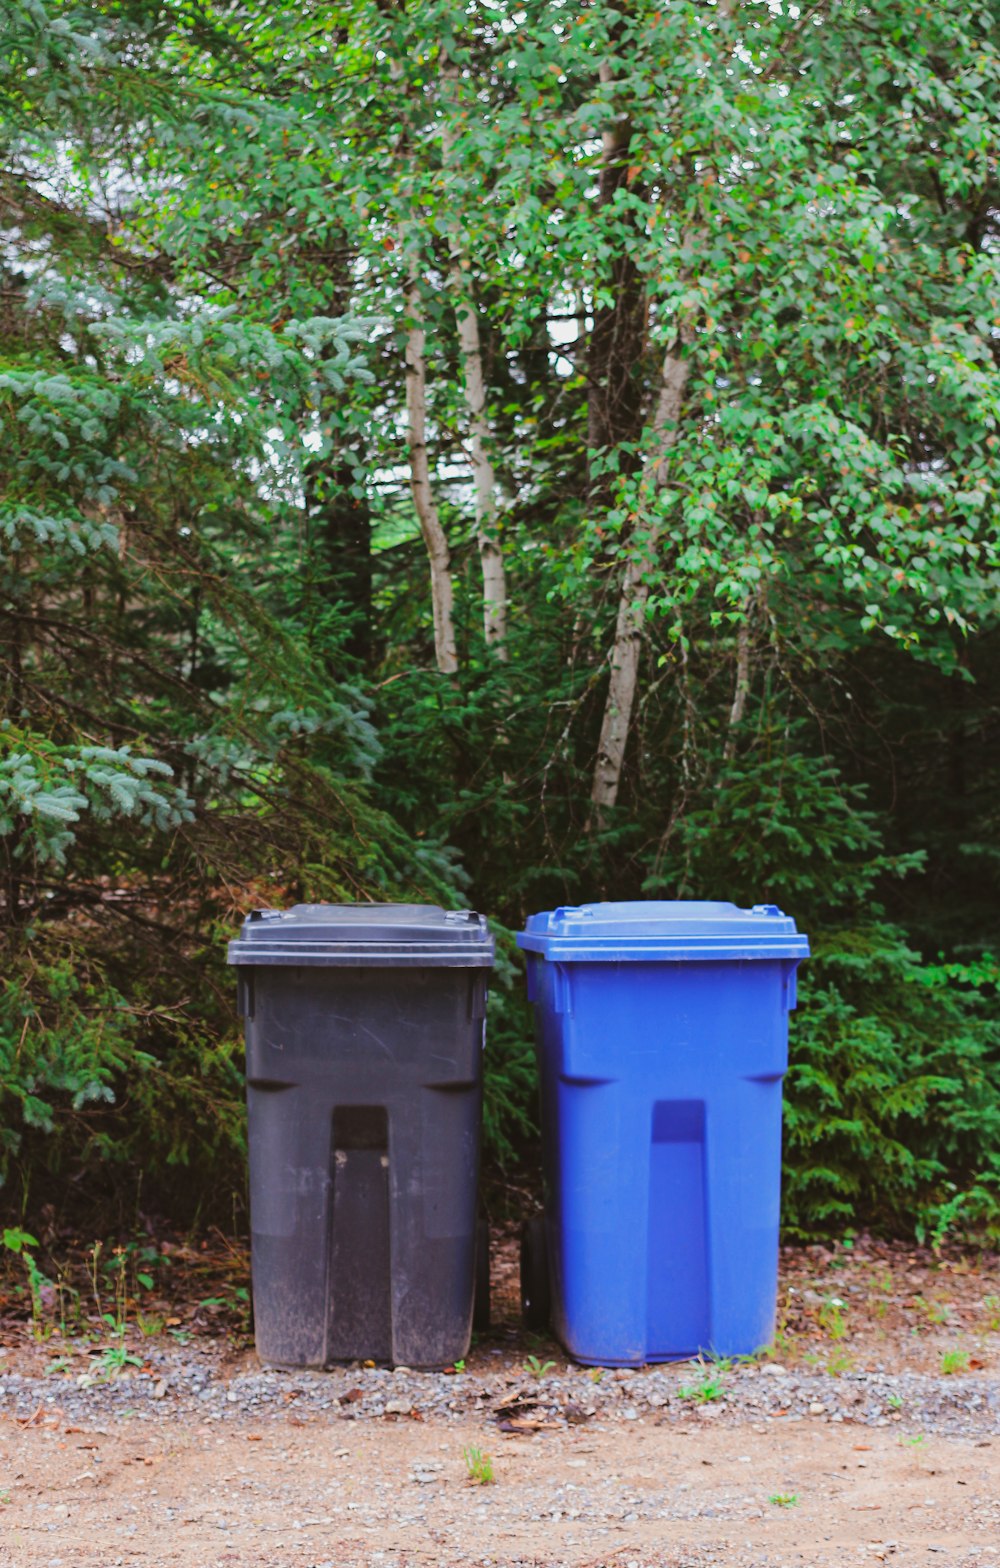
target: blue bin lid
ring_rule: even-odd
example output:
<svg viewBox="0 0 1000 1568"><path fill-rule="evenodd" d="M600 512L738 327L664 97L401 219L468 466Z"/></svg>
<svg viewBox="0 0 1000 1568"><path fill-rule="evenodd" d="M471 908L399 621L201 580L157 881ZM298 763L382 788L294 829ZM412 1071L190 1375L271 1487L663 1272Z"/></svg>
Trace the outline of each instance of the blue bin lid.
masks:
<svg viewBox="0 0 1000 1568"><path fill-rule="evenodd" d="M287 910L263 909L253 910L243 923L240 937L228 944L228 963L238 965L433 967L490 967L494 957L494 941L484 916L469 910L447 911L438 906L411 904L299 904Z"/></svg>
<svg viewBox="0 0 1000 1568"><path fill-rule="evenodd" d="M517 940L519 947L553 961L663 961L801 959L809 955L808 937L798 932L794 921L774 905L761 904L745 910L730 902L678 901L598 902L530 915Z"/></svg>

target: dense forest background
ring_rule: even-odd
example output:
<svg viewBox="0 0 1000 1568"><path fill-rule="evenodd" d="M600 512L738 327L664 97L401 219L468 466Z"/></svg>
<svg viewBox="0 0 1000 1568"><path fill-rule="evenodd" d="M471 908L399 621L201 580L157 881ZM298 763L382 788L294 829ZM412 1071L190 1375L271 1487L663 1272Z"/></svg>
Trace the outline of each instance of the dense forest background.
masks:
<svg viewBox="0 0 1000 1568"><path fill-rule="evenodd" d="M487 1050L487 1146L495 1169L531 1148L534 1086L530 1022L511 934L530 911L590 898L706 897L781 904L811 936L787 1079L785 1217L791 1235L870 1225L929 1238L1000 1235L998 478L1000 474L1000 18L992 1L810 0L575 0L3 0L0 4L0 581L0 815L4 955L0 989L0 1155L10 1216L105 1199L128 1211L242 1218L241 1041L224 944L248 908L303 900L425 899L486 910L501 935Z"/></svg>

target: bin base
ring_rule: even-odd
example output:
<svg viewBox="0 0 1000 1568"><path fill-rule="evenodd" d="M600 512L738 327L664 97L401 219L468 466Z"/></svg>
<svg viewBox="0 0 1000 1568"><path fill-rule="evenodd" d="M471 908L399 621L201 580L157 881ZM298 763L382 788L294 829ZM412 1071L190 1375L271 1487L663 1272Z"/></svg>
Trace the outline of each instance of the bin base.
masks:
<svg viewBox="0 0 1000 1568"><path fill-rule="evenodd" d="M420 1361L397 1362L389 1360L373 1362L359 1362L356 1358L342 1361L329 1361L322 1364L292 1364L264 1356L257 1352L257 1358L262 1368L271 1371L287 1373L299 1373L306 1371L317 1373L332 1372L353 1366L361 1369L372 1365L382 1370L393 1370L404 1365L408 1370L424 1372L447 1372L455 1366L455 1361L432 1362Z"/></svg>
<svg viewBox="0 0 1000 1568"><path fill-rule="evenodd" d="M572 1350L559 1340L560 1344L572 1361L581 1366L613 1369L620 1368L640 1368L646 1366L675 1364L702 1359L709 1359L706 1352L696 1351L685 1353L673 1352L655 1355L648 1355L643 1358L631 1359L594 1357L582 1354Z"/></svg>

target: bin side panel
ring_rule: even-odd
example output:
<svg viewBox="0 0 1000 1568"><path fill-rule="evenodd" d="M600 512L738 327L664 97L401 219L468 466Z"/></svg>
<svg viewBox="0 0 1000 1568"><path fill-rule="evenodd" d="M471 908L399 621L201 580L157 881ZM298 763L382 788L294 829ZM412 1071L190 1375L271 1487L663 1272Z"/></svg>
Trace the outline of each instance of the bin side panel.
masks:
<svg viewBox="0 0 1000 1568"><path fill-rule="evenodd" d="M401 1365L448 1366L467 1354L471 1337L474 1285L482 1088L480 1081L464 1086L423 1086L414 1100L409 1094L395 1105L393 1121L395 1148L391 1166L393 1189L393 1359Z"/></svg>
<svg viewBox="0 0 1000 1568"><path fill-rule="evenodd" d="M556 1097L556 1164L554 1176L555 1203L549 1215L548 1241L553 1283L553 1320L558 1336L572 1353L584 1361L643 1361L646 1346L647 1250L634 1244L636 1232L646 1232L649 1164L648 1126L636 1118L634 1105L619 1083L559 1082Z"/></svg>
<svg viewBox="0 0 1000 1568"><path fill-rule="evenodd" d="M782 1085L780 1079L747 1079L728 1084L716 1097L709 1123L707 1154L712 1322L711 1349L722 1355L748 1355L772 1342L775 1323L780 1207Z"/></svg>
<svg viewBox="0 0 1000 1568"><path fill-rule="evenodd" d="M289 1366L322 1365L325 1351L327 1276L326 1240L330 1181L330 1121L325 1107L299 1085L270 1085L248 1082L249 1163L252 1240L251 1256L255 1330L259 1354L266 1361Z"/></svg>

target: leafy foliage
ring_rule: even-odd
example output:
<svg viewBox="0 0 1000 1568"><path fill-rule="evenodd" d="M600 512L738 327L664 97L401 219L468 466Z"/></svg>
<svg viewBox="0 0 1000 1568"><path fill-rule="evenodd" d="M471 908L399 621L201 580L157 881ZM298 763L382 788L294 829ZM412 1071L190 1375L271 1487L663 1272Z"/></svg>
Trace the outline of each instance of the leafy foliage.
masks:
<svg viewBox="0 0 1000 1568"><path fill-rule="evenodd" d="M907 946L900 929L882 923L849 931L825 933L818 947L806 1005L795 1026L793 1060L787 1088L786 1223L806 1235L864 1218L896 1232L914 1224L920 1239L973 1231L995 1240L1000 1231L997 1203L1000 1186L1000 1032L995 1015L996 967L977 985L973 969L963 972L964 984L948 983Z"/></svg>

